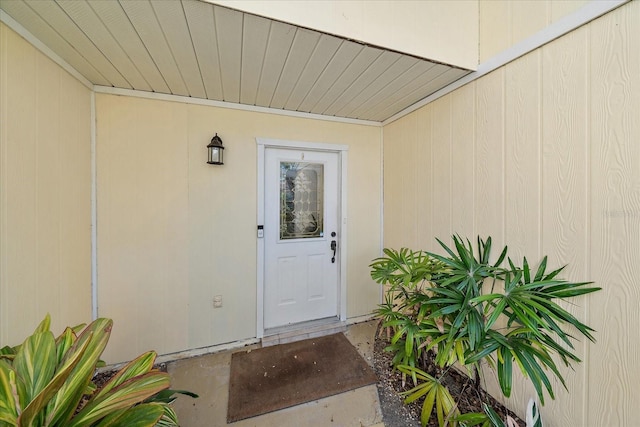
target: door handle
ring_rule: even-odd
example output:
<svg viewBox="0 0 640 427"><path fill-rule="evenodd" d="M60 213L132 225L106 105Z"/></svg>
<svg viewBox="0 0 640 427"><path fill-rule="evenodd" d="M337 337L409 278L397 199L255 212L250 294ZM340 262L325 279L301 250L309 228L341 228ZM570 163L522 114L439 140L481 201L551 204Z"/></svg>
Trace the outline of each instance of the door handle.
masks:
<svg viewBox="0 0 640 427"><path fill-rule="evenodd" d="M333 255L331 261L333 263L335 263L336 254L337 246L337 242L336 240L332 240L331 243L331 247L330 245L332 252L333 250Z"/></svg>

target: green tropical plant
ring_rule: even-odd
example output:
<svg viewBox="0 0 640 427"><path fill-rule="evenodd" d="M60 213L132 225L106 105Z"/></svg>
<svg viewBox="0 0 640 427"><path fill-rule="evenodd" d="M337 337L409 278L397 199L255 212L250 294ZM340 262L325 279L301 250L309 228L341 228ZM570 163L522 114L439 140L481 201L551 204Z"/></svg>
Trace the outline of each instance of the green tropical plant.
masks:
<svg viewBox="0 0 640 427"><path fill-rule="evenodd" d="M450 408L449 397L440 391L440 380L419 369L419 362L430 349L435 353L435 361L445 372L457 362L466 368L478 388L480 384L480 366L483 361L495 369L502 393L508 398L511 393L514 365L531 381L542 404L544 404L544 389L552 399L555 395L548 373L552 373L566 389L565 381L554 359L554 355L567 366L580 361L574 350L572 333L579 333L594 342L593 329L580 321L556 302L600 290L590 286L591 282L571 282L558 278L564 267L547 272L547 257L543 258L535 272L524 257L521 267L508 257L506 245L495 262L491 261L491 237L484 240L478 237L476 251L469 241L453 235L453 248L438 240L447 255L421 251L385 249L383 257L374 260L371 265L371 276L376 282L387 286L385 302L376 312L383 318L383 325L393 330L391 345L386 349L395 353L393 363L402 372L412 376L416 388L408 392L407 402L426 395L421 421L425 426L434 408ZM494 414L486 410L484 414L442 416L438 413L439 424L494 425Z"/></svg>
<svg viewBox="0 0 640 427"><path fill-rule="evenodd" d="M162 399L157 398L158 394L169 387L169 375L152 368L157 354L151 351L141 355L122 368L99 389L92 381L100 357L107 344L113 324L112 320L100 318L85 327L67 328L56 339L50 329L50 318L48 314L34 332L22 344L12 347L6 346L0 349L0 426L28 427L33 426L61 426L70 427L93 426L152 426L161 421L169 423L175 414Z"/></svg>
<svg viewBox="0 0 640 427"><path fill-rule="evenodd" d="M397 369L406 374L410 374L421 381L415 387L408 391L401 393L403 396L407 396L405 400L407 404L417 400L424 396L424 402L422 407L421 418L428 420L435 408L439 425L445 425L451 418L452 422L459 414L456 403L446 387L438 379L419 369L401 365ZM422 425L426 425L425 421Z"/></svg>

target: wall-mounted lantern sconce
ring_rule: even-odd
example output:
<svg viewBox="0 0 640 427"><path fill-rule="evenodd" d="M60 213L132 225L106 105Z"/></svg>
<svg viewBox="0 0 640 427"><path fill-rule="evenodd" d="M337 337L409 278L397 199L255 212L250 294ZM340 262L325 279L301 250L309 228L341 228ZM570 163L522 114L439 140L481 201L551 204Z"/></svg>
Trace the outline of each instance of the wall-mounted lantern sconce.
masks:
<svg viewBox="0 0 640 427"><path fill-rule="evenodd" d="M223 165L223 153L224 147L221 139L216 133L207 146L208 152L208 164Z"/></svg>

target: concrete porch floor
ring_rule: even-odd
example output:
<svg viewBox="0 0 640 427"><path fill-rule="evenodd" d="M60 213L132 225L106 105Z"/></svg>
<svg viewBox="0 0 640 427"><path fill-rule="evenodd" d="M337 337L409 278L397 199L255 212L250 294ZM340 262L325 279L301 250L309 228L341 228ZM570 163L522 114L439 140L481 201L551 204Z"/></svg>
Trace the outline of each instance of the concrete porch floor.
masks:
<svg viewBox="0 0 640 427"><path fill-rule="evenodd" d="M167 363L167 370L171 377L171 388L176 389L184 389L197 393L200 397L196 399L180 396L173 404L182 427L216 427L221 426L250 427L294 427L304 426L317 427L384 427L377 389L375 384L318 400L229 424L226 423L231 353L259 347L255 345L250 347L206 355ZM345 335L369 364L373 366L373 348L377 321L369 321L348 326Z"/></svg>

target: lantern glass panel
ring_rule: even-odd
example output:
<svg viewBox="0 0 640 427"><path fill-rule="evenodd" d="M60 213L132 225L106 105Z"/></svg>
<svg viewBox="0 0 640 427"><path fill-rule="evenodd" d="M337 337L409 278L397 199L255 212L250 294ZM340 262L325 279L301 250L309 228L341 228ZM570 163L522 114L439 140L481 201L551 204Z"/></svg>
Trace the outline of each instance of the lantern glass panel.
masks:
<svg viewBox="0 0 640 427"><path fill-rule="evenodd" d="M214 147L211 149L212 157L212 162L217 163L220 161L220 150L218 147Z"/></svg>
<svg viewBox="0 0 640 427"><path fill-rule="evenodd" d="M209 151L208 152L208 163L213 164L223 164L223 149L224 148L215 146L211 147L212 146L208 147Z"/></svg>

